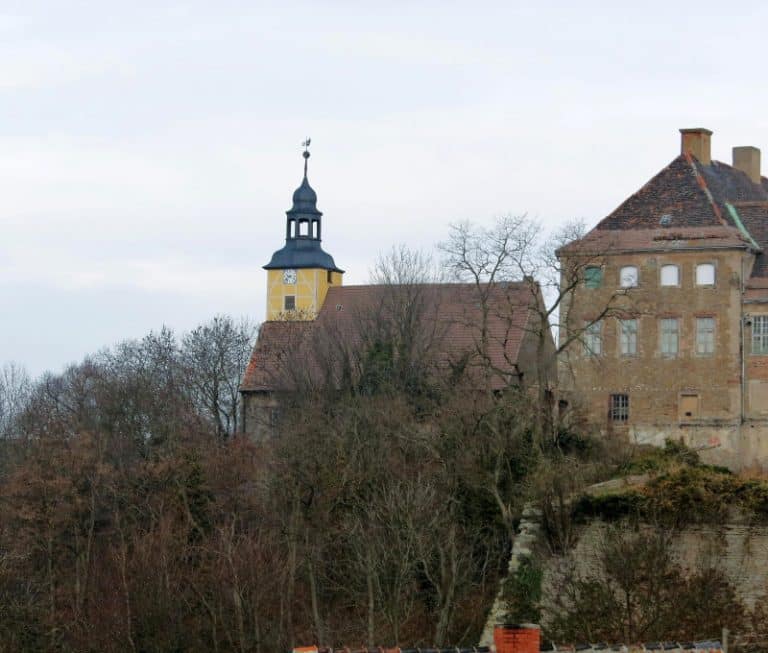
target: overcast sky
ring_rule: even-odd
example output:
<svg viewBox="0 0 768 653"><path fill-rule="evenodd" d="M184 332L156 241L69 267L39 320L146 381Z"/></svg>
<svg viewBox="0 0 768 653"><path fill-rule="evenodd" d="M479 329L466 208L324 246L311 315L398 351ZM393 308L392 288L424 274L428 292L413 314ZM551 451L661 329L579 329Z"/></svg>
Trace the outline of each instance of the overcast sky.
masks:
<svg viewBox="0 0 768 653"><path fill-rule="evenodd" d="M593 225L679 152L679 127L704 126L713 130L713 157L729 162L733 144L768 148L768 87L764 76L768 3L648 2L304 2L41 2L0 0L0 360L17 360L35 374L60 368L102 347L167 325L181 332L221 312L264 319L266 262L283 241L285 212L301 176L300 141L311 135L310 179L324 214L324 246L346 272L345 283L364 283L376 253L400 242L425 248L444 238L449 222L528 212L550 227L577 216Z"/></svg>

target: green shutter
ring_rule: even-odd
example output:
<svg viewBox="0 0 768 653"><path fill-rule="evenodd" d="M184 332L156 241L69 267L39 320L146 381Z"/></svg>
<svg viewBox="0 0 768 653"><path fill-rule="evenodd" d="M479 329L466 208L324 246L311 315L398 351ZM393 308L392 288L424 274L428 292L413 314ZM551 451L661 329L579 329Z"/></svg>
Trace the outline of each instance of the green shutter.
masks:
<svg viewBox="0 0 768 653"><path fill-rule="evenodd" d="M593 266L585 268L584 280L585 278L585 286L588 288L600 288L602 281L602 270L600 267Z"/></svg>

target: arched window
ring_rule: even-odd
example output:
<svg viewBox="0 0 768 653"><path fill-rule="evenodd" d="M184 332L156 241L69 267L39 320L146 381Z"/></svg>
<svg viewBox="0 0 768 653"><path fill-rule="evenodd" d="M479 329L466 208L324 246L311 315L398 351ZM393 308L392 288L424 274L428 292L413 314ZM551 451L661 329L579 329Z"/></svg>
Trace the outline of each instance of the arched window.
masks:
<svg viewBox="0 0 768 653"><path fill-rule="evenodd" d="M620 287L624 288L635 287L638 285L638 268L635 266L623 266L620 271Z"/></svg>

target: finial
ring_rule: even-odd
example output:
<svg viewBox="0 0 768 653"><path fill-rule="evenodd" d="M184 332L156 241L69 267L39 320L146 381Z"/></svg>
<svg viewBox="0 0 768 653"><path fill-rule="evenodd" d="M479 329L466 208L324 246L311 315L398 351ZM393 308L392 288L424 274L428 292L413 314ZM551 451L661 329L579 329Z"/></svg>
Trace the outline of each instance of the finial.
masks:
<svg viewBox="0 0 768 653"><path fill-rule="evenodd" d="M308 136L305 141L301 145L305 148L302 155L305 161L304 166L304 177L307 178L307 167L308 159L310 156L308 149L311 143L311 140Z"/></svg>

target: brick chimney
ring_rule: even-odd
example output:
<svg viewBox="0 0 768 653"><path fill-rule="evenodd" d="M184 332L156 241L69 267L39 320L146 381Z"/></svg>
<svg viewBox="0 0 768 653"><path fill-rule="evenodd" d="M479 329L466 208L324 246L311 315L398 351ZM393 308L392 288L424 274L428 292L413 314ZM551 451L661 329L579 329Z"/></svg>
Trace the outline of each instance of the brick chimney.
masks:
<svg viewBox="0 0 768 653"><path fill-rule="evenodd" d="M758 148L751 146L741 146L739 147L733 147L732 152L733 167L745 173L755 183L761 183L761 166L760 162L761 158L761 154Z"/></svg>
<svg viewBox="0 0 768 653"><path fill-rule="evenodd" d="M680 129L681 135L681 154L688 152L703 165L709 165L711 162L711 139L712 131L704 128L689 128L687 129Z"/></svg>

